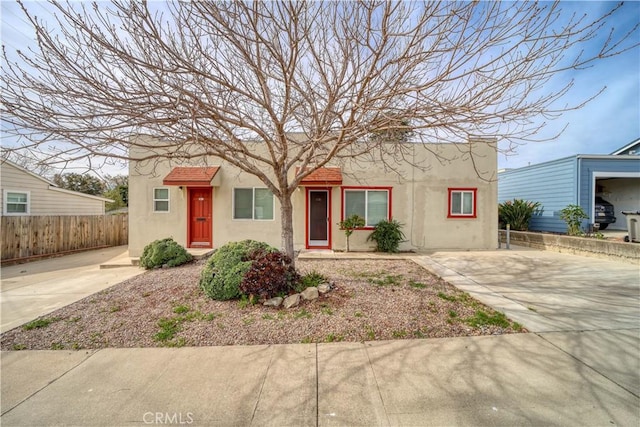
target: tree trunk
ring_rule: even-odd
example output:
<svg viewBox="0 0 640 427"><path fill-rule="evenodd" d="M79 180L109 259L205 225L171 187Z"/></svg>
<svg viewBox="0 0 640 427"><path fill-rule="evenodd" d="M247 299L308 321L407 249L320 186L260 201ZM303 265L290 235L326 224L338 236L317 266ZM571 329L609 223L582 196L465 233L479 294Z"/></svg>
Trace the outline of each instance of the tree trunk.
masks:
<svg viewBox="0 0 640 427"><path fill-rule="evenodd" d="M280 198L281 210L281 216L282 230L281 234L282 242L282 246L281 250L285 252L292 260L295 267L295 258L293 238L293 209L291 199L291 194L285 194Z"/></svg>

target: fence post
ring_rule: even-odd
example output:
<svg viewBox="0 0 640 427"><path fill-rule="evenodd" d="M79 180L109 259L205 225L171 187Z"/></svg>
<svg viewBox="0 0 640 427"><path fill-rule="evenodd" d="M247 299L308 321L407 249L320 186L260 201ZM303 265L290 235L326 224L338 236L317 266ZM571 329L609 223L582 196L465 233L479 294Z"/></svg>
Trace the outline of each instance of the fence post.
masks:
<svg viewBox="0 0 640 427"><path fill-rule="evenodd" d="M510 248L510 224L507 224L506 227L506 249L509 250Z"/></svg>

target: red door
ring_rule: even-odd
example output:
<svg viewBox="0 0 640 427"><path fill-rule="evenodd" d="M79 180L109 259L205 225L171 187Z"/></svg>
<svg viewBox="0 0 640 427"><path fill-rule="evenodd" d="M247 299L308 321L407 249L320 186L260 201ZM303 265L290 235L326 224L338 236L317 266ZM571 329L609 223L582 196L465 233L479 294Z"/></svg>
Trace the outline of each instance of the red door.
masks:
<svg viewBox="0 0 640 427"><path fill-rule="evenodd" d="M189 188L188 192L189 204L189 224L188 237L189 247L201 247L212 248L212 188Z"/></svg>

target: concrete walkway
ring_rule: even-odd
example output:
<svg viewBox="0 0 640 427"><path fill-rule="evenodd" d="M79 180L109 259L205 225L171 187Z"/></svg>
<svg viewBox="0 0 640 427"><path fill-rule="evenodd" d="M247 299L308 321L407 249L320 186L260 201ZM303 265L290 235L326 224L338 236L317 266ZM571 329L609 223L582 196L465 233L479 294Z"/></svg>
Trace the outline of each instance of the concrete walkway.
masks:
<svg viewBox="0 0 640 427"><path fill-rule="evenodd" d="M416 261L522 323L535 333L498 336L346 343L188 348L110 349L72 352L56 351L2 352L2 425L140 425L153 424L234 426L259 425L287 426L404 425L552 425L637 426L640 422L640 278L637 266L583 257L523 249L509 251L441 252L415 257Z"/></svg>
<svg viewBox="0 0 640 427"><path fill-rule="evenodd" d="M140 268L132 266L125 245L88 251L28 263L2 267L0 271L0 303L1 317L0 332L4 332L118 283L143 272ZM101 269L102 264L121 268Z"/></svg>

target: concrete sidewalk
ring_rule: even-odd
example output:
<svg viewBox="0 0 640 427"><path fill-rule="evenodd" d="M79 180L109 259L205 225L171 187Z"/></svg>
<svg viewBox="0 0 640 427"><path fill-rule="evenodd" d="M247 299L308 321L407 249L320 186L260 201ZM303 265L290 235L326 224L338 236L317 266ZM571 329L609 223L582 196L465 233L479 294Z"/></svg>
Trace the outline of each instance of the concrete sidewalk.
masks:
<svg viewBox="0 0 640 427"><path fill-rule="evenodd" d="M364 426L491 425L638 426L638 397L533 333L504 336L355 343L310 344L166 349L110 349L78 352L42 351L2 353L2 426L62 425L85 426L120 426L154 424L190 424L200 426Z"/></svg>
<svg viewBox="0 0 640 427"><path fill-rule="evenodd" d="M125 246L119 246L94 250L22 264L3 267L0 272L0 305L1 315L0 332L4 332L118 283L143 272L140 268L132 266ZM121 267L119 268L100 269L103 264Z"/></svg>
<svg viewBox="0 0 640 427"><path fill-rule="evenodd" d="M257 425L290 426L399 425L551 425L638 426L640 422L640 274L636 265L528 249L516 248L510 251L439 252L411 257L420 264L535 332L515 335L348 343L179 348L110 349L74 352L56 351L3 352L1 356L2 426L63 425L140 425L153 424L235 426ZM325 258L336 259L343 255L326 253Z"/></svg>

